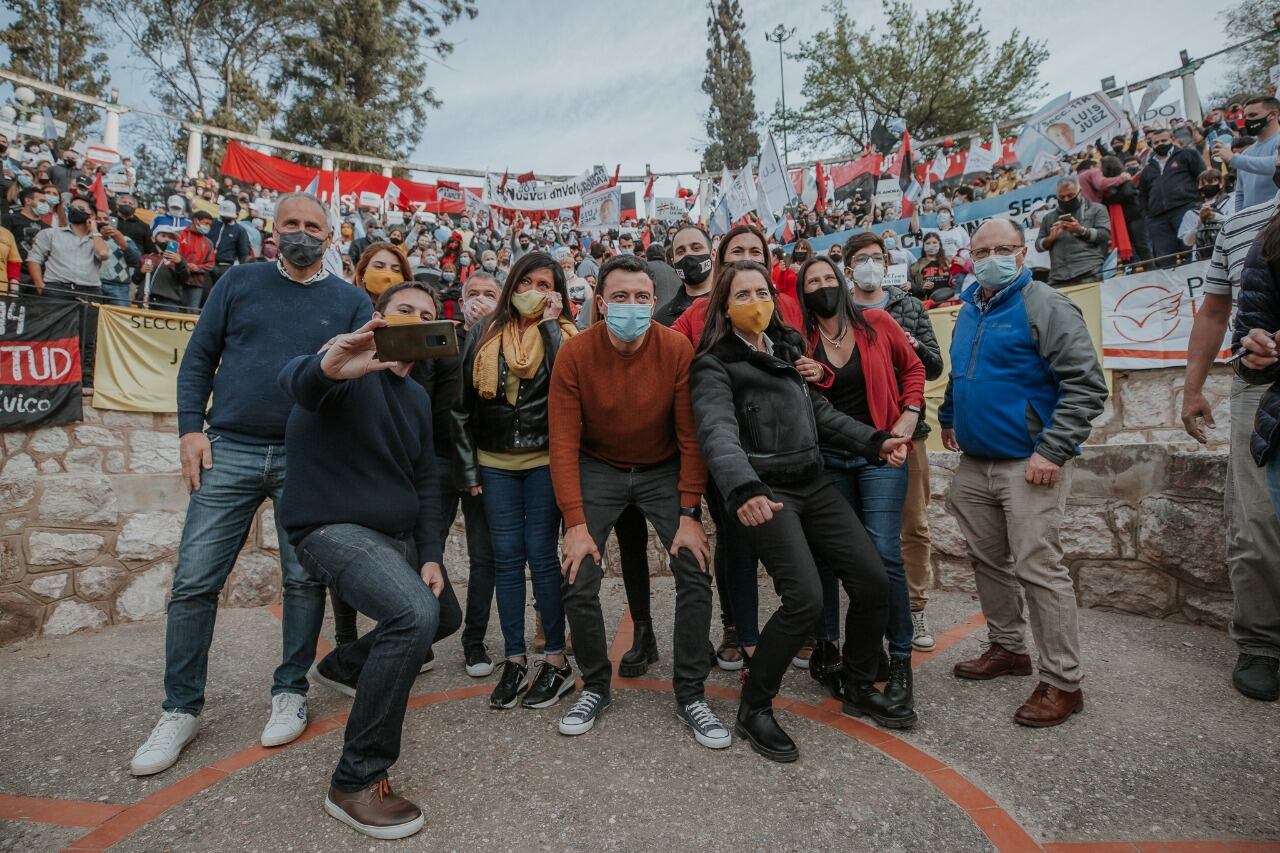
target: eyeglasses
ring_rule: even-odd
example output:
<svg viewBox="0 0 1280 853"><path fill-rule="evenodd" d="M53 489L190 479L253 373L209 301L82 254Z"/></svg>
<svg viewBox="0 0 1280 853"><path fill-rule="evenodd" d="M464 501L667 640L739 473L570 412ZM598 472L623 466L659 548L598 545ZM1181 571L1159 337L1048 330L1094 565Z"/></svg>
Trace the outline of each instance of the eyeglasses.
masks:
<svg viewBox="0 0 1280 853"><path fill-rule="evenodd" d="M1020 245L1000 245L989 249L975 249L970 252L972 258L976 260L982 260L993 255L1004 257L1013 255L1024 247Z"/></svg>
<svg viewBox="0 0 1280 853"><path fill-rule="evenodd" d="M885 255L877 253L875 254L864 254L852 256L849 260L852 267L856 267L868 263L884 265L885 259Z"/></svg>

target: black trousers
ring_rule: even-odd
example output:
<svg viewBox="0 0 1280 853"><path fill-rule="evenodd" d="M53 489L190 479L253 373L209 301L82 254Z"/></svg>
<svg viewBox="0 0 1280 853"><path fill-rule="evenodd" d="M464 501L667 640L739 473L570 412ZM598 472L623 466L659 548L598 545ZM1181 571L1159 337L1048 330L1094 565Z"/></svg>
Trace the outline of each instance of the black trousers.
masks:
<svg viewBox="0 0 1280 853"><path fill-rule="evenodd" d="M845 667L854 679L873 682L889 609L889 587L886 571L872 542L853 510L823 473L806 481L771 488L783 508L763 525L740 528L773 581L782 603L761 632L741 699L749 707L767 707L780 690L782 679L793 657L814 631L822 615L823 596L815 556L836 575L849 595L850 606L846 615L844 655Z"/></svg>

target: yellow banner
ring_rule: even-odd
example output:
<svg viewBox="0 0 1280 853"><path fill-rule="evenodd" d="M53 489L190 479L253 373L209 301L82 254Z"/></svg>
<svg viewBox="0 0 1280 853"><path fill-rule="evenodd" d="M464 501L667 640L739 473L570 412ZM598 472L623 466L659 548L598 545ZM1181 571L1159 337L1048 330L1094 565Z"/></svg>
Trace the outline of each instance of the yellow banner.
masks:
<svg viewBox="0 0 1280 853"><path fill-rule="evenodd" d="M99 310L94 368L93 408L145 412L172 413L177 411L176 388L178 368L197 320L195 315L151 311L103 305Z"/></svg>
<svg viewBox="0 0 1280 853"><path fill-rule="evenodd" d="M928 439L928 450L943 451L937 417L937 410L943 402L951 368L950 359L950 350L954 326L961 305L932 309L929 313L935 335L940 346L944 364L943 372L938 379L925 383L926 417L932 429ZM1060 288L1061 292L1070 298L1081 309L1100 362L1102 361L1101 286L1098 282ZM1111 388L1111 371L1104 371L1109 391Z"/></svg>

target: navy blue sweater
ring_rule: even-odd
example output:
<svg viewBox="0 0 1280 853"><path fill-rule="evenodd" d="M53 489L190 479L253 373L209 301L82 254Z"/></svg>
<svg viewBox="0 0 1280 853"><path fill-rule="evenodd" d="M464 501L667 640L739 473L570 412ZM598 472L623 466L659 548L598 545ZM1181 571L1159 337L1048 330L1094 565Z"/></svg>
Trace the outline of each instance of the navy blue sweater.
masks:
<svg viewBox="0 0 1280 853"><path fill-rule="evenodd" d="M280 444L284 439L286 422L292 404L275 381L282 367L295 356L315 353L332 337L355 330L370 319L373 309L366 294L332 274L306 286L283 277L274 262L238 265L222 276L211 292L182 359L177 381L179 434L202 431L207 420L209 431L233 440L254 444ZM205 414L211 391L213 396L211 409Z"/></svg>
<svg viewBox="0 0 1280 853"><path fill-rule="evenodd" d="M439 485L434 482L431 402L427 393L415 380L400 377L388 370L373 372L354 380L334 381L322 374L320 354L295 357L279 372L279 386L296 404L289 416L286 434L286 477L278 514L291 544L297 546L312 530L327 524L355 524L392 536L413 533L420 563L441 562Z"/></svg>

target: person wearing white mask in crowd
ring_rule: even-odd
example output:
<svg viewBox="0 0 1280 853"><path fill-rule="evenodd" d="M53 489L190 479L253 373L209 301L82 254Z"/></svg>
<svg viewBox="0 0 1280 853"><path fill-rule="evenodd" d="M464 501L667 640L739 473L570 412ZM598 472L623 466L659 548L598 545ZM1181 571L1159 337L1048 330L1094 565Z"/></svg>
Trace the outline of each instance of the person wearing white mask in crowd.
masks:
<svg viewBox="0 0 1280 853"><path fill-rule="evenodd" d="M911 266L917 260L910 250L903 248L898 234L891 229L885 229L880 236L884 245L889 265L904 265Z"/></svg>
<svg viewBox="0 0 1280 853"><path fill-rule="evenodd" d="M953 214L949 205L942 205L937 208L937 232L942 242L943 249L947 256L954 256L959 254L960 250L968 247L970 243L970 237L968 231L955 223Z"/></svg>
<svg viewBox="0 0 1280 853"><path fill-rule="evenodd" d="M166 213L155 216L151 223L152 230L157 225L163 225L172 226L179 232L191 226L191 221L186 215L186 203L183 197L175 194L168 198L166 204Z"/></svg>

